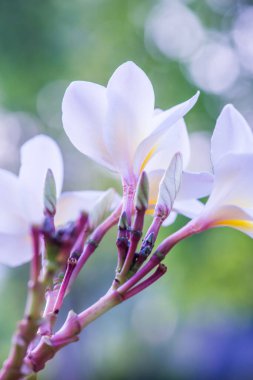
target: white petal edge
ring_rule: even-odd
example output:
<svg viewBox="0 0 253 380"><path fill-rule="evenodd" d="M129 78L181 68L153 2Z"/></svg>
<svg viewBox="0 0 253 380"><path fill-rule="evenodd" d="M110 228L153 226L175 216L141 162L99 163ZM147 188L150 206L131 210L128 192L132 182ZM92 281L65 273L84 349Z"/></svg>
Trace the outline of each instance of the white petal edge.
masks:
<svg viewBox="0 0 253 380"><path fill-rule="evenodd" d="M158 142L155 151L149 161L145 167L145 171L148 172L159 169L166 169L168 166L172 158L177 152L181 153L183 160L183 167L185 168L189 162L190 156L190 145L189 138L186 125L183 119L181 119L168 129L168 130L164 135Z"/></svg>
<svg viewBox="0 0 253 380"><path fill-rule="evenodd" d="M217 165L218 161L225 155L231 153L253 153L253 133L246 121L240 113L231 105L226 105L223 109L219 117L218 117L211 141L211 152L212 162L214 166Z"/></svg>
<svg viewBox="0 0 253 380"><path fill-rule="evenodd" d="M199 96L199 91L193 97L186 101L164 112L162 119L162 123L159 118L160 125L159 123L154 130L147 138L142 141L137 150L135 155L134 162L134 170L137 177L145 159L149 153L158 141L167 131L171 126L186 115L186 113L190 111L197 101ZM159 114L156 116L159 117Z"/></svg>
<svg viewBox="0 0 253 380"><path fill-rule="evenodd" d="M61 192L63 180L63 161L60 149L54 140L45 135L39 135L26 142L21 148L21 165L19 173L19 177L23 192L22 196L23 196L24 205L27 218L33 224L41 223L43 219L43 211L44 207L43 202L43 193L46 176L48 169L52 170L55 179L57 196L59 196Z"/></svg>
<svg viewBox="0 0 253 380"><path fill-rule="evenodd" d="M108 83L107 89L108 109L106 125L104 132L104 137L108 151L110 152L112 158L117 166L119 172L125 177L131 176L133 162L135 151L140 143L150 132L151 121L154 110L154 93L152 85L149 79L142 69L132 62L126 62L117 68Z"/></svg>
<svg viewBox="0 0 253 380"><path fill-rule="evenodd" d="M105 123L107 110L108 107L105 87L94 83L83 81L75 81L70 84L65 93L62 104L62 117L64 130L72 143L78 150L92 159L111 170L115 170L114 164L106 147L104 142L103 131Z"/></svg>
<svg viewBox="0 0 253 380"><path fill-rule="evenodd" d="M0 233L0 263L13 267L21 265L31 260L33 252L32 249L32 245L31 236L27 234L28 235L22 234L8 234Z"/></svg>
<svg viewBox="0 0 253 380"><path fill-rule="evenodd" d="M0 169L0 184L1 182L0 191L0 232L7 233L22 233L27 230L27 223L25 213L23 212L22 203L21 189L19 179L17 176L12 173L2 169Z"/></svg>
<svg viewBox="0 0 253 380"><path fill-rule="evenodd" d="M214 176L210 173L205 172L201 173L183 172L182 174L181 185L177 197L178 200L196 199L201 198L207 196L211 193L213 186L214 180Z"/></svg>

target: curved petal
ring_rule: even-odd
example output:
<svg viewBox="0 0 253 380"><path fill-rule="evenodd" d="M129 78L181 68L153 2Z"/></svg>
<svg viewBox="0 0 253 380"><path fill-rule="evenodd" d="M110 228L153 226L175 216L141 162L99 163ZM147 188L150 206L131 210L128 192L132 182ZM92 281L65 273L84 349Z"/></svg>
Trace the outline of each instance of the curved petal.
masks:
<svg viewBox="0 0 253 380"><path fill-rule="evenodd" d="M216 212L215 217L212 222L210 226L217 227L231 227L240 231L248 235L253 238L253 209L249 210L244 209L234 206L228 205L230 206L223 206Z"/></svg>
<svg viewBox="0 0 253 380"><path fill-rule="evenodd" d="M171 211L169 215L164 221L162 224L163 227L166 227L174 223L176 219L178 214L176 212L172 211Z"/></svg>
<svg viewBox="0 0 253 380"><path fill-rule="evenodd" d="M134 155L138 145L150 132L150 126L152 117L154 110L154 93L152 85L145 73L136 65L132 62L126 62L115 71L108 83L107 89L108 109L106 127L104 131L104 136L108 150L115 161L118 169L124 175L130 171L132 166ZM125 169L128 163L129 168Z"/></svg>
<svg viewBox="0 0 253 380"><path fill-rule="evenodd" d="M62 225L70 221L75 221L79 217L81 212L89 213L92 209L96 203L99 198L101 197L104 192L102 191L77 191L75 192L66 192L62 193L57 203L55 218L55 222L56 226Z"/></svg>
<svg viewBox="0 0 253 380"><path fill-rule="evenodd" d="M0 233L0 263L10 266L14 267L22 264L29 261L32 257L32 243L31 238L29 234L10 234Z"/></svg>
<svg viewBox="0 0 253 380"><path fill-rule="evenodd" d="M199 94L198 92L197 94L187 101L176 106L156 116L154 116L153 122L154 128L153 132L146 138L141 142L137 149L134 160L134 173L138 176L141 169L144 169L143 163L147 161L147 157L150 157L150 152L154 152L157 148L156 145L159 141L159 139L163 137L167 130L179 120L184 117L187 112L194 106L198 98Z"/></svg>
<svg viewBox="0 0 253 380"><path fill-rule="evenodd" d="M230 154L223 157L219 162L216 168L213 190L206 204L205 213L212 215L215 214L217 209L226 205L231 205L243 208L247 208L251 209L253 205L253 176L251 175L253 166L253 154L247 154L241 155L237 154Z"/></svg>
<svg viewBox="0 0 253 380"><path fill-rule="evenodd" d="M27 226L25 215L22 210L21 197L21 189L18 177L15 175L5 170L0 169L0 211L0 231L3 233L21 233L26 230Z"/></svg>
<svg viewBox="0 0 253 380"><path fill-rule="evenodd" d="M192 218L194 218L201 214L204 208L204 204L201 202L195 199L183 200L177 200L177 198L174 204L173 209L173 210L191 219Z"/></svg>
<svg viewBox="0 0 253 380"><path fill-rule="evenodd" d="M161 140L157 143L156 148L152 156L148 162L145 168L146 172L159 169L166 169L171 161L173 157L177 152L181 153L183 161L183 167L185 168L189 162L190 154L190 147L189 138L187 130L186 125L183 119L181 119L173 125L165 134Z"/></svg>
<svg viewBox="0 0 253 380"><path fill-rule="evenodd" d="M183 172L181 180L181 185L177 197L178 200L196 199L204 197L210 194L213 188L214 176L210 173L201 173Z"/></svg>
<svg viewBox="0 0 253 380"><path fill-rule="evenodd" d="M100 198L99 198L89 214L89 223L92 229L96 228L105 218L109 212L116 208L120 203L121 199L114 189L110 188L102 194Z"/></svg>
<svg viewBox="0 0 253 380"><path fill-rule="evenodd" d="M157 202L158 195L159 189L159 185L163 176L165 172L165 170L161 170L155 170L148 173L149 189L149 209L153 211Z"/></svg>
<svg viewBox="0 0 253 380"><path fill-rule="evenodd" d="M211 137L209 133L201 131L202 132L198 132L190 133L189 138L190 136L190 152L191 150L190 160L187 166L187 171L196 172L212 172L211 153Z"/></svg>
<svg viewBox="0 0 253 380"><path fill-rule="evenodd" d="M213 134L211 142L211 150L212 162L215 166L221 158L226 154L233 153L253 153L253 133L246 121L240 113L231 105L226 105L223 109L217 121Z"/></svg>
<svg viewBox="0 0 253 380"><path fill-rule="evenodd" d="M105 146L103 136L103 129L106 117L107 107L106 88L97 84L83 81L77 81L71 83L67 89L63 99L62 108L63 116L62 114L63 126L65 131L73 145L81 152L101 164L114 171L114 165Z"/></svg>
<svg viewBox="0 0 253 380"><path fill-rule="evenodd" d="M63 193L59 199L57 204L57 208L55 218L55 222L56 226L62 225L70 221L75 221L79 217L81 212L85 212L89 214L96 212L94 211L96 207L100 208L102 199L106 199L107 203L108 211L116 206L116 200L120 198L112 188L107 191L87 191L71 192L67 192ZM109 193L109 199L108 196L108 191Z"/></svg>
<svg viewBox="0 0 253 380"><path fill-rule="evenodd" d="M43 194L46 175L49 168L52 170L55 179L57 196L60 194L63 181L63 162L61 153L59 147L50 137L43 135L39 135L26 142L21 148L21 166L19 174L20 183L23 189L23 198L25 210L28 220L32 223L40 223L43 218Z"/></svg>

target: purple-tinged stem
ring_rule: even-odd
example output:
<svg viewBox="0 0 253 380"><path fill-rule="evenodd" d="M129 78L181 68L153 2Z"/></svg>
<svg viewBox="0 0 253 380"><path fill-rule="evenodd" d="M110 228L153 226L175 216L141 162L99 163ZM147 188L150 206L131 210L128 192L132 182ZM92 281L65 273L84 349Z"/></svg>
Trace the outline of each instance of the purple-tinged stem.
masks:
<svg viewBox="0 0 253 380"><path fill-rule="evenodd" d="M156 251L145 265L127 281L123 285L118 288L118 291L122 294L126 293L126 291L130 289L149 273L151 271L164 259L166 255L174 246L176 244L183 239L201 231L202 229L201 227L196 225L194 221L190 221L189 223L166 239L157 247Z"/></svg>
<svg viewBox="0 0 253 380"><path fill-rule="evenodd" d="M180 229L173 234L171 235L160 243L156 250L156 253L161 255L165 257L170 250L179 242L184 239L188 237L201 232L207 229L207 227L203 222L203 224L198 222L198 221L193 219Z"/></svg>
<svg viewBox="0 0 253 380"><path fill-rule="evenodd" d="M89 258L94 252L103 238L106 233L116 224L117 224L119 217L121 211L122 205L119 205L109 217L95 229L88 241L82 253L72 274L69 285L70 286L72 285L79 273Z"/></svg>
<svg viewBox="0 0 253 380"><path fill-rule="evenodd" d="M54 307L53 308L53 312L56 316L58 314L63 302L64 297L68 287L71 276L76 266L77 262L78 259L72 256L68 260L67 266L63 280L60 286L59 292L58 292Z"/></svg>
<svg viewBox="0 0 253 380"><path fill-rule="evenodd" d="M32 236L33 248L33 255L31 265L31 271L30 278L33 283L36 283L38 280L40 272L41 267L40 252L40 232L38 228L36 227L32 227L31 232Z"/></svg>
<svg viewBox="0 0 253 380"><path fill-rule="evenodd" d="M129 241L128 236L129 238L129 233L128 226L126 218L126 212L124 211L121 215L119 220L118 227L118 233L116 243L118 254L118 260L117 264L116 273L120 272L121 269L124 263L127 253L129 245Z"/></svg>
<svg viewBox="0 0 253 380"><path fill-rule="evenodd" d="M24 377L23 368L23 362L29 346L36 336L37 331L41 324L42 306L44 302L44 292L49 283L52 281L53 273L51 270L46 270L44 277L41 279L37 277L35 282L30 280L28 283L28 293L25 311L23 318L18 324L12 340L12 344L9 355L0 372L0 380L19 380ZM31 270L31 275L35 271ZM37 266L34 266L37 270Z"/></svg>
<svg viewBox="0 0 253 380"><path fill-rule="evenodd" d="M52 290L49 288L46 292L45 299L46 297L46 303L44 311L42 316L43 320L43 322L39 329L38 334L42 336L45 335L51 335L53 327L56 321L57 316L53 313L54 307L60 287L60 282L57 282L54 286Z"/></svg>
<svg viewBox="0 0 253 380"><path fill-rule="evenodd" d="M148 236L152 233L153 234L154 244L156 240L160 229L164 220L165 219L160 217L162 216L156 215L153 219L153 220L145 236L144 241L146 240Z"/></svg>
<svg viewBox="0 0 253 380"><path fill-rule="evenodd" d="M32 372L32 371L37 372L44 368L47 361L52 359L59 350L68 344L79 340L79 334L86 326L103 314L115 306L124 301L124 297L117 292L115 291L107 294L87 309L79 314L76 314L71 310L64 324L59 331L50 337L42 337L40 342L27 356L25 360L25 368L28 374Z"/></svg>
<svg viewBox="0 0 253 380"><path fill-rule="evenodd" d="M161 264L159 264L155 272L148 278L137 285L124 294L124 298L125 300L130 298L139 293L148 287L159 279L166 273L167 269L165 265Z"/></svg>
<svg viewBox="0 0 253 380"><path fill-rule="evenodd" d="M122 269L118 275L117 277L118 281L122 282L129 271L131 266L133 262L134 256L139 242L141 238L144 221L145 211L145 209L141 210L136 209L136 212L133 227L131 230L130 240L130 244L128 252L124 263Z"/></svg>
<svg viewBox="0 0 253 380"><path fill-rule="evenodd" d="M79 231L79 235L76 242L73 247L70 253L70 256L67 262L67 266L62 283L61 282L60 288L58 292L53 310L53 314L57 315L62 305L66 292L67 291L72 274L77 264L78 260L81 255L83 248L85 242L90 232L89 227L87 222L88 220L88 216L83 223L80 223L82 228L82 229L83 230Z"/></svg>

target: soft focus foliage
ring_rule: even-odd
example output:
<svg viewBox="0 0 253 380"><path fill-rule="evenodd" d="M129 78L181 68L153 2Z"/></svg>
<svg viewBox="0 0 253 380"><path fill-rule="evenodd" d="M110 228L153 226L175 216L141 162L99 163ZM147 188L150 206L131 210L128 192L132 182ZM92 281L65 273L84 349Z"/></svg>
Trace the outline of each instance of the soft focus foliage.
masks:
<svg viewBox="0 0 253 380"><path fill-rule="evenodd" d="M66 88L72 80L88 80L105 85L112 72L124 61L133 60L146 71L154 86L158 105L162 108L171 106L191 97L199 86L203 91L197 105L185 119L190 132L204 130L211 132L223 105L229 101L239 109L252 126L253 122L252 105L252 4L247 0L166 1L180 17L174 15L174 28L151 35L154 26L167 27L152 17L166 14L160 10L160 1L72 0L16 1L2 0L0 4L0 167L19 171L19 147L29 138L39 133L46 133L55 138L64 152L65 170L64 191L95 188L102 191L113 185L120 188L116 179L74 149L64 134L61 124L61 101ZM125 379L142 377L168 379L221 378L233 373L236 379L252 375L253 335L251 324L253 315L252 240L238 231L220 228L208 231L181 243L166 260L169 270L165 277L153 287L117 308L97 321L83 333L80 345L68 346L39 378L83 379ZM105 240L105 244L88 263L74 288L71 296L66 299L66 306L79 311L99 297L111 282L116 258L113 230ZM26 266L10 271L0 267L0 298L2 303L0 317L0 359L5 359L8 349L10 336L16 321L22 314L28 270ZM174 226L162 229L160 239L186 221L180 216ZM71 366L61 366L67 359ZM166 40L158 40L162 35ZM199 145L194 143L195 151Z"/></svg>

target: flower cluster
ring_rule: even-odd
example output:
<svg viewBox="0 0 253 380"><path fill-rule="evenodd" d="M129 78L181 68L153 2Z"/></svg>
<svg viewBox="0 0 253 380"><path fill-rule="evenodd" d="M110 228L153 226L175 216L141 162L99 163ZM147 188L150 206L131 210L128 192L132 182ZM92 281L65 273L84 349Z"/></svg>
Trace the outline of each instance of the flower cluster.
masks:
<svg viewBox="0 0 253 380"><path fill-rule="evenodd" d="M166 272L166 268L161 262L175 244L187 237L213 227L230 226L253 236L253 183L250 173L253 166L253 132L238 111L231 104L225 107L218 118L211 141L211 152L200 151L202 155L199 160L211 159L212 167L204 171L193 171L193 159L200 154L192 149L184 118L198 100L198 93L190 99L167 110L156 109L152 84L144 72L132 62L126 62L114 72L106 87L90 82L73 82L67 89L62 103L63 127L70 140L77 149L106 168L118 174L122 183L122 197L113 188L106 191L78 191L61 193L63 181L63 161L58 145L49 137L40 135L25 143L21 148L21 166L18 176L0 169L0 204L1 208L0 225L0 263L15 266L31 260L31 275L24 318L19 325L14 337L12 350L0 373L0 379L19 379L41 370L57 351L69 343L76 341L81 330L106 311L138 293L156 281ZM117 267L110 289L94 305L78 314L71 311L61 329L55 332L54 325L66 294L70 291L72 284L109 229L117 224L118 228L115 248L118 253ZM154 249L160 227L172 224L179 212L191 220L178 231L169 236ZM147 231L143 234L144 219L149 220L150 225ZM204 204L203 199L208 196L208 200Z"/></svg>

